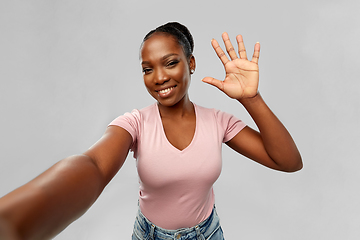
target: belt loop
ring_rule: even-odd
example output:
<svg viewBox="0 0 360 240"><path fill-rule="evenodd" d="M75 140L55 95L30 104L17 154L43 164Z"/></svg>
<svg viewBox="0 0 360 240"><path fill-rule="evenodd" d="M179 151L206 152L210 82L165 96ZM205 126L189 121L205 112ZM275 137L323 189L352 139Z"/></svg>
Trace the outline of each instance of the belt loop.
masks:
<svg viewBox="0 0 360 240"><path fill-rule="evenodd" d="M154 236L155 225L153 224L151 224L150 235L150 239L154 239L153 240L155 239Z"/></svg>
<svg viewBox="0 0 360 240"><path fill-rule="evenodd" d="M202 235L200 231L200 227L197 225L196 227L195 225L195 229L197 234L197 239L200 240L205 240L204 236Z"/></svg>

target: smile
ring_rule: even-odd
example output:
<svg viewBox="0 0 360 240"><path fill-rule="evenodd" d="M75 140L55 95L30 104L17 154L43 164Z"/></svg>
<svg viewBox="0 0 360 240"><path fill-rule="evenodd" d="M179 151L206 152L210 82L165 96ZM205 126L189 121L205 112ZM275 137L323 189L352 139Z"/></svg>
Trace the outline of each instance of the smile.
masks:
<svg viewBox="0 0 360 240"><path fill-rule="evenodd" d="M164 98L171 96L173 92L173 89L177 86L172 86L174 87L170 87L157 91L159 97Z"/></svg>
<svg viewBox="0 0 360 240"><path fill-rule="evenodd" d="M174 87L172 87L158 91L160 94L164 94L172 90Z"/></svg>

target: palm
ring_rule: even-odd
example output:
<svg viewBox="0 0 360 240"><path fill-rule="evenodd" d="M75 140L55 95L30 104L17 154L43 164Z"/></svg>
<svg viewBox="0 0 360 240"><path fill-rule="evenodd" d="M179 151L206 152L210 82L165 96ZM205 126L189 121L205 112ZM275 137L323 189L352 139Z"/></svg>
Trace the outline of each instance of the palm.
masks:
<svg viewBox="0 0 360 240"><path fill-rule="evenodd" d="M260 46L258 43L255 45L254 54L252 59L250 62L247 58L245 49L244 44L242 40L242 36L237 36L238 45L239 49L239 59L228 37L227 33L223 33L223 38L226 48L231 60L229 60L221 48L216 40L212 40L212 45L223 64L225 69L226 75L224 80L222 81L209 77L204 78L203 81L217 87L218 88L230 97L235 99L239 99L252 97L256 95L258 89L259 77L258 59L259 57Z"/></svg>

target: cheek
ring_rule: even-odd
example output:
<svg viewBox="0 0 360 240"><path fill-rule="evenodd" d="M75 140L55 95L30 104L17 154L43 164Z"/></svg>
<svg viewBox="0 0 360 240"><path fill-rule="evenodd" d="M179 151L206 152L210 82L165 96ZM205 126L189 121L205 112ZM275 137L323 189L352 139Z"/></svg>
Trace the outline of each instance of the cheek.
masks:
<svg viewBox="0 0 360 240"><path fill-rule="evenodd" d="M146 77L144 75L143 80L144 84L147 89L150 87L150 80Z"/></svg>
<svg viewBox="0 0 360 240"><path fill-rule="evenodd" d="M189 85L190 81L190 73L189 75L185 69L180 76L180 73L179 75L179 79L182 79L182 82L184 85L185 86Z"/></svg>
<svg viewBox="0 0 360 240"><path fill-rule="evenodd" d="M180 80L184 83L188 81L189 81L190 75L187 70L186 68L182 68L180 69L175 73L174 74L174 78Z"/></svg>
<svg viewBox="0 0 360 240"><path fill-rule="evenodd" d="M153 85L151 84L151 80L148 79L144 77L144 84L146 88L146 89L150 95L155 96L155 92L154 94L152 87Z"/></svg>

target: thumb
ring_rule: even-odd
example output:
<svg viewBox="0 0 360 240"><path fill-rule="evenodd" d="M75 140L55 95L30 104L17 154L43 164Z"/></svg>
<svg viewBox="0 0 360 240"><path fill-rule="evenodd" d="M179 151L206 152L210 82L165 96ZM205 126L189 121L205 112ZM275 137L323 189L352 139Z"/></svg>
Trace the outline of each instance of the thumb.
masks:
<svg viewBox="0 0 360 240"><path fill-rule="evenodd" d="M223 85L223 81L221 81L217 79L210 77L206 77L202 79L202 81L216 87L220 90L223 91L224 87Z"/></svg>

